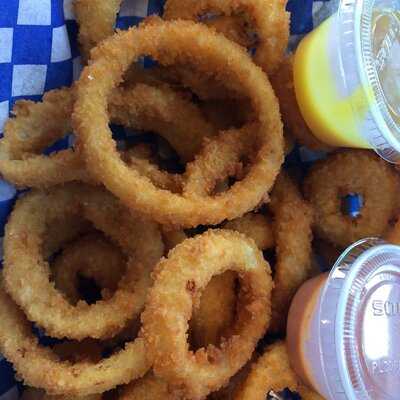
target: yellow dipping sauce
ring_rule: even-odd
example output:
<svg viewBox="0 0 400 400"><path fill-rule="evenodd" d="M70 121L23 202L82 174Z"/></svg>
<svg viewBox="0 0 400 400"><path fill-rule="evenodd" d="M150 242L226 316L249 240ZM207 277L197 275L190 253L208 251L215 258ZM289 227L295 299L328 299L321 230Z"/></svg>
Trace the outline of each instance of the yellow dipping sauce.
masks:
<svg viewBox="0 0 400 400"><path fill-rule="evenodd" d="M388 0L359 0L348 3L343 0L339 7L339 11L324 22L301 41L295 55L294 66L294 82L296 94L300 109L307 124L316 137L328 145L359 148L373 148L384 158L393 162L400 162L400 19L399 2Z"/></svg>

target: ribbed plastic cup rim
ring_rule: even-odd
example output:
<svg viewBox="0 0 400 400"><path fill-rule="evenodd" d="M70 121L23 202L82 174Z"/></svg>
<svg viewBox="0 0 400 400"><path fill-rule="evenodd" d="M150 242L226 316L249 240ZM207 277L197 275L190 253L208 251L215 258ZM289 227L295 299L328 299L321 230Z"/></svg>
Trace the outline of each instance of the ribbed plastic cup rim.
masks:
<svg viewBox="0 0 400 400"><path fill-rule="evenodd" d="M380 81L377 66L377 61L373 52L373 33L374 13L378 11L387 15L392 15L396 29L400 29L400 0L340 0L338 10L341 38L340 54L342 61L344 79L352 80L352 76L357 75L364 89L365 98L368 99L373 121L368 121L364 127L366 139L371 143L379 155L390 162L400 162L400 124L396 122L391 112L392 107L388 102L386 93ZM355 54L350 57L352 50ZM353 108L358 108L356 103Z"/></svg>
<svg viewBox="0 0 400 400"><path fill-rule="evenodd" d="M375 353L374 347L376 343L370 340L370 335L365 335L361 328L370 320L369 308L365 307L381 287L379 285L383 280L389 288L391 284L398 291L396 299L400 299L400 247L387 244L379 239L369 238L360 241L349 247L337 261L330 274L321 296L321 302L319 311L320 325L320 353L325 377L331 398L337 400L375 400L379 399L390 400L398 398L398 385L391 385L384 374L375 376L371 372L371 363L376 361L369 356ZM381 334L394 335L398 322L394 319L382 318ZM396 357L400 355L400 346L396 347L394 351Z"/></svg>

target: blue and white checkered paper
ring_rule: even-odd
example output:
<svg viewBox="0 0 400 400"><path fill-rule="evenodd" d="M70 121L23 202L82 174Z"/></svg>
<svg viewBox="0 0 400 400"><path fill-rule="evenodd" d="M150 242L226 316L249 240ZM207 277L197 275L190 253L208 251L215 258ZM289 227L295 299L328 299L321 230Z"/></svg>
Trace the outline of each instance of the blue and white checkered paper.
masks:
<svg viewBox="0 0 400 400"><path fill-rule="evenodd" d="M77 40L78 29L73 13L72 0L0 0L0 136L4 125L15 102L20 99L40 100L43 93L54 88L70 85L72 81L78 77L81 69ZM287 8L291 13L291 48L293 48L300 38L308 32L326 16L325 7L328 1L298 0L289 0ZM149 14L161 14L164 0L124 0L117 21L116 28L126 29L130 26L135 25ZM0 355L0 400L16 400L19 395L19 389L14 379L14 373L9 363ZM5 222L17 195L17 191L4 181L0 181L0 236L2 236Z"/></svg>

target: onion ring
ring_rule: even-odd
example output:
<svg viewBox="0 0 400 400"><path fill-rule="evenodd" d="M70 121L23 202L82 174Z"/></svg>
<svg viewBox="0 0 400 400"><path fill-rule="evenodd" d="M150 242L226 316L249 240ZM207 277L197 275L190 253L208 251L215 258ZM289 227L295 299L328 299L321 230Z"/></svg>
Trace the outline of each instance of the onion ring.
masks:
<svg viewBox="0 0 400 400"><path fill-rule="evenodd" d="M385 234L384 239L388 242L393 244L400 245L400 219L398 219L395 223L393 227L389 228L388 232Z"/></svg>
<svg viewBox="0 0 400 400"><path fill-rule="evenodd" d="M204 138L215 136L217 132L212 125L205 120L199 108L179 94L165 85L161 87L155 87L138 83L131 89L118 90L113 94L109 109L114 118L113 122L126 126L157 132L168 141L178 154L183 162L192 161L201 148Z"/></svg>
<svg viewBox="0 0 400 400"><path fill-rule="evenodd" d="M398 209L400 178L394 169L371 151L363 150L347 150L336 154L331 155L325 160L316 163L311 169L304 182L304 188L305 194L313 206L315 215L315 231L318 236L340 247L345 247L362 238L374 236L381 236L386 230L390 220L395 216ZM350 193L357 193L363 197L364 203L358 218L354 218L342 212L342 198Z"/></svg>
<svg viewBox="0 0 400 400"><path fill-rule="evenodd" d="M43 390L32 388L29 387L24 390L20 399L23 400L100 400L103 396L100 394L91 395L79 397L77 398L72 396L54 395L50 395L46 394Z"/></svg>
<svg viewBox="0 0 400 400"><path fill-rule="evenodd" d="M15 302L24 310L28 318L43 327L50 336L62 338L66 337L79 340L87 337L98 338L108 338L119 332L125 324L142 310L150 280L150 271L164 252L160 233L157 225L145 220L123 208L118 201L108 193L100 189L71 184L67 186L55 188L50 193L32 192L18 201L7 224L4 242L4 273L5 286ZM80 215L94 222L98 228L102 229L118 243L128 256L125 275L119 283L117 290L110 299L90 305L79 303L73 307L54 287L48 278L50 272L40 247L45 238L46 226L61 215ZM29 225L29 235L26 229Z"/></svg>
<svg viewBox="0 0 400 400"><path fill-rule="evenodd" d="M183 182L180 174L174 174L161 170L155 162L151 162L148 155L143 155L140 148L143 146L137 145L122 152L122 157L121 157L128 166L143 175L149 178L155 185L161 189L170 190L171 192L178 193L182 191Z"/></svg>
<svg viewBox="0 0 400 400"><path fill-rule="evenodd" d="M248 237L254 240L257 246L261 250L265 250L273 248L275 244L275 240L272 226L265 215L254 213L249 213L237 219L230 221L223 225L223 228L236 231L243 234Z"/></svg>
<svg viewBox="0 0 400 400"><path fill-rule="evenodd" d="M230 377L240 369L250 358L257 342L264 333L269 323L270 301L269 297L272 287L269 266L253 242L237 232L220 230L207 232L192 239L187 240L170 251L168 258L163 260L157 265L154 275L155 282L149 292L145 309L142 315L142 326L141 335L145 340L149 358L153 363L153 369L156 375L167 380L172 385L178 385L188 398L199 399L227 383ZM232 329L232 336L222 343L220 349L210 346L206 349L200 349L194 354L188 351L186 332L193 306L193 301L197 298L213 276L224 272L229 269L238 273L241 287L238 297L237 317Z"/></svg>
<svg viewBox="0 0 400 400"><path fill-rule="evenodd" d="M4 137L0 142L0 171L7 180L21 187L46 187L77 180L91 183L95 179L89 174L79 151L68 149L49 156L39 154L49 145L72 131L70 120L74 98L74 89L52 90L44 95L42 102L35 103L23 100L16 103L13 113L17 116L8 120L4 129ZM216 134L214 128L206 122L198 108L166 86L156 88L138 83L134 88L116 90L111 97L109 108L113 122L133 128L154 131L169 140L183 161L192 160L200 148L204 137ZM177 178L164 173L155 166L133 157L130 164L163 188L175 189Z"/></svg>
<svg viewBox="0 0 400 400"><path fill-rule="evenodd" d="M218 32L222 34L232 41L248 49L256 46L257 40L253 32L250 32L250 23L246 20L245 15L222 15L210 18L204 18L201 22L214 29Z"/></svg>
<svg viewBox="0 0 400 400"><path fill-rule="evenodd" d="M119 280L123 275L125 268L126 260L120 250L110 242L106 241L102 236L93 234L84 237L65 248L59 257L57 257L51 267L53 278L54 276L55 287L65 295L71 304L77 304L81 297L78 288L78 281L79 275L87 278L91 278L103 289L102 294L103 299L109 297L109 293L117 290Z"/></svg>
<svg viewBox="0 0 400 400"><path fill-rule="evenodd" d="M78 38L81 48L81 53L86 61L90 59L90 50L103 40L114 34L114 26L116 21L116 17L121 5L122 0L74 0L73 5L76 19L79 25L79 31Z"/></svg>
<svg viewBox="0 0 400 400"><path fill-rule="evenodd" d="M222 131L216 139L205 142L203 150L196 158L194 162L187 165L183 190L183 194L190 198L194 196L206 198L212 193L218 183L230 177L235 177L239 175L243 168L242 158L251 152L252 146L251 133L258 127L251 125L246 125L238 130Z"/></svg>
<svg viewBox="0 0 400 400"><path fill-rule="evenodd" d="M209 121L219 130L228 130L232 128L236 128L241 126L248 122L252 116L251 113L251 106L247 100L227 98L225 99L215 99L204 101L200 103L200 109L207 119Z"/></svg>
<svg viewBox="0 0 400 400"><path fill-rule="evenodd" d="M151 366L147 361L144 341L139 338L126 344L124 349L113 355L97 363L85 361L76 363L72 363L68 361L61 361L51 349L39 345L37 339L32 333L31 325L21 310L6 293L0 281L0 317L2 322L0 326L0 351L13 365L18 375L28 385L44 389L47 393L78 396L84 396L103 392L111 389L121 384L125 384L144 375Z"/></svg>
<svg viewBox="0 0 400 400"><path fill-rule="evenodd" d="M194 305L192 317L189 323L189 333L190 343L196 348L206 347L210 344L218 346L223 335L233 323L235 314L236 299L235 286L235 275L231 270L224 273L213 277L204 290L197 304ZM183 230L169 231L163 226L163 235L164 243L168 252L188 238Z"/></svg>
<svg viewBox="0 0 400 400"><path fill-rule="evenodd" d="M119 398L121 400L180 400L183 398L178 394L170 391L166 382L160 378L156 377L153 373L148 373L146 376L129 384L122 388Z"/></svg>
<svg viewBox="0 0 400 400"><path fill-rule="evenodd" d="M218 13L224 16L234 16L241 13L246 14L253 23L254 29L258 35L258 44L254 56L255 63L261 66L265 72L270 73L277 69L279 65L282 61L288 44L289 32L289 14L285 11L286 1L282 0L236 0L232 1L212 0L167 0L164 9L164 18L168 20L175 19L180 19L196 21L200 17L208 12ZM219 24L216 22L214 27L229 38L234 39L237 34L231 34L232 26L228 24Z"/></svg>
<svg viewBox="0 0 400 400"><path fill-rule="evenodd" d="M308 127L301 114L294 89L293 76L293 57L287 57L280 65L278 70L270 76L271 84L279 101L283 121L287 132L297 140L300 144L317 151L333 151L332 147L318 140L312 133Z"/></svg>
<svg viewBox="0 0 400 400"><path fill-rule="evenodd" d="M206 348L210 345L218 346L221 342L234 322L236 306L236 296L235 289L236 275L231 271L227 271L222 274L213 277L205 288L201 296L199 304L194 306L192 317L189 323L190 328L189 331L190 342L195 349Z"/></svg>
<svg viewBox="0 0 400 400"><path fill-rule="evenodd" d="M282 128L276 101L267 78L242 49L222 36L214 33L204 26L186 21L162 22L158 19L154 18L146 24L120 33L105 41L92 52L93 61L84 71L79 82L73 116L75 130L83 144L82 148L90 171L112 192L130 208L138 210L163 224L192 227L201 224L216 224L225 219L233 219L255 207L261 200L272 185L283 159L283 139ZM131 63L144 54L149 55L161 63L173 64L175 60L190 57L200 69L208 69L212 66L225 76L240 79L244 94L251 99L260 127L254 133L258 140L258 150L250 170L244 179L237 183L228 191L215 197L189 198L158 189L147 179L125 165L119 156L110 137L106 101L107 97Z"/></svg>
<svg viewBox="0 0 400 400"><path fill-rule="evenodd" d="M230 378L228 385L220 389L216 392L211 393L207 398L207 400L233 400L235 394L242 383L247 376L253 363L255 359L256 351L251 358L235 375Z"/></svg>
<svg viewBox="0 0 400 400"><path fill-rule="evenodd" d="M80 342L74 341L65 341L61 343L55 344L52 348L53 352L63 361L68 361L76 363L76 362L85 361L99 362L102 358L102 350L103 352L102 342L99 342L92 339L86 339Z"/></svg>
<svg viewBox="0 0 400 400"><path fill-rule="evenodd" d="M272 317L270 330L274 332L285 332L286 320L291 300L300 285L312 276L314 270L312 262L312 230L313 214L311 208L302 197L297 187L285 173L280 173L271 195L270 208L274 217L274 225L273 229L276 246L276 260L274 279L274 288L272 294Z"/></svg>
<svg viewBox="0 0 400 400"><path fill-rule="evenodd" d="M301 392L302 398L304 400L318 399L322 400L322 398L314 392L302 385L299 379L291 369L287 352L286 346L284 342L276 342L268 348L264 354L254 363L249 374L235 395L234 400L266 400L268 393L272 390L278 392L288 388L292 391Z"/></svg>

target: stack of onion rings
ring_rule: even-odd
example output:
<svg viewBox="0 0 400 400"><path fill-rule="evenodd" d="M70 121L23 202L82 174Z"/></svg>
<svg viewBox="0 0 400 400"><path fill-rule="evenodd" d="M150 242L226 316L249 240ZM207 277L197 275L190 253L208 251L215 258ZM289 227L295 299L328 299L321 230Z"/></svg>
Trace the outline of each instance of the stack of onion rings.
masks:
<svg viewBox="0 0 400 400"><path fill-rule="evenodd" d="M92 53L92 63L85 68L77 85L77 93L73 116L75 131L80 141L89 171L128 206L150 216L160 223L190 227L200 224L216 224L225 219L233 219L255 207L263 198L272 185L283 159L283 142L282 127L275 98L267 78L252 62L248 56L241 48L220 35L215 34L204 26L185 21L162 22L154 18L143 26L119 33L101 43ZM250 98L256 117L252 138L257 150L252 158L253 162L246 176L227 191L217 196L198 196L180 195L156 188L149 180L125 165L118 154L113 143L108 123L106 100L129 66L142 55L149 55L162 64L172 65L176 59L190 58L199 71L213 69L226 78L238 82L244 94Z"/></svg>
<svg viewBox="0 0 400 400"><path fill-rule="evenodd" d="M67 149L50 156L40 154L47 147L71 131L70 116L72 112L74 97L74 89L60 89L46 93L42 102L18 101L13 111L16 116L6 122L4 137L0 142L0 171L6 179L18 186L45 187L76 180L87 182L95 182L94 177L88 173L83 159L77 149ZM132 128L155 131L169 140L184 162L192 160L201 147L204 137L216 135L216 131L204 118L197 107L166 86L158 88L137 83L133 88L116 90L111 98L109 109L113 122ZM133 159L132 163L140 172L165 188L177 188L176 178L164 174L160 180L158 169L154 165L150 170L142 161ZM176 109L181 111L176 119Z"/></svg>
<svg viewBox="0 0 400 400"><path fill-rule="evenodd" d="M292 59L284 57L289 24L284 0L202 0L166 1L165 21L153 16L136 28L114 34L114 24L121 0L74 0L84 58L89 63L74 86L46 93L42 102L18 101L0 144L0 173L18 186L36 188L18 199L5 230L4 267L0 277L0 350L13 365L20 380L38 389L25 391L25 400L81 398L95 400L117 394L105 392L116 388L121 399L263 399L288 387L306 399L319 399L318 395L302 385L290 368L285 346L275 338L284 333L288 307L296 289L318 269L311 247L313 216L317 250L329 245L335 251L362 235L385 234L388 241L399 243L396 200L400 190L400 177L369 151L343 151L313 166L303 185L309 205L281 166L285 154L291 147L291 137L314 149L332 150L311 137L298 108L293 87ZM358 220L339 214L340 197L350 192L362 195L365 205ZM74 147L47 156L42 152L74 130ZM149 69L138 67L141 56L150 56L158 65ZM82 286L93 279L97 292L91 298ZM49 348L41 345L47 338L36 339L36 332L58 342ZM109 128L109 122L127 128L125 140L118 127ZM273 343L264 355L258 357L263 343ZM304 171L294 167L295 176L301 177ZM243 47L255 49L253 59ZM283 139L283 124L288 132Z"/></svg>
<svg viewBox="0 0 400 400"><path fill-rule="evenodd" d="M121 384L128 383L134 379L143 376L152 365L148 363L143 340L139 338L126 344L124 349L111 356L96 363L85 361L74 363L66 361L61 361L51 349L43 347L38 344L37 339L32 333L31 326L21 310L7 294L1 283L0 290L0 315L2 322L0 329L0 351L12 363L18 374L26 384L43 389L50 394L58 394L80 396L99 393L109 390Z"/></svg>
<svg viewBox="0 0 400 400"><path fill-rule="evenodd" d="M15 301L25 312L29 319L39 324L46 329L47 333L55 337L66 337L79 340L86 337L105 338L113 335L125 326L126 322L140 312L144 304L147 289L150 284L150 273L152 268L163 253L163 248L160 233L156 224L144 220L139 216L130 215L112 196L100 189L70 185L55 189L51 193L33 192L22 199L15 207L6 229L4 242L5 252L3 274L6 288ZM78 215L89 219L114 239L126 253L128 260L125 273L118 285L118 289L110 299L90 305L80 303L73 307L56 289L48 279L49 267L42 255L40 244L45 238L45 228L61 215ZM30 225L29 236L26 231L25 223ZM51 312L44 311L51 305ZM44 209L43 204L49 204ZM19 224L22 219L24 224ZM138 240L139 231L141 235Z"/></svg>
<svg viewBox="0 0 400 400"><path fill-rule="evenodd" d="M142 315L142 335L145 341L149 357L153 362L153 369L156 375L165 379L172 385L178 385L188 398L199 399L227 383L228 379L248 361L258 340L263 334L269 323L270 303L269 295L272 288L272 281L269 275L269 267L253 242L234 231L208 231L200 236L185 241L170 252L167 259L161 261L156 267L154 284L149 293L145 309ZM230 269L238 273L241 285L237 315L234 325L231 327L232 335L218 348L210 346L206 349L200 349L194 354L188 351L186 333L194 302L213 276Z"/></svg>

